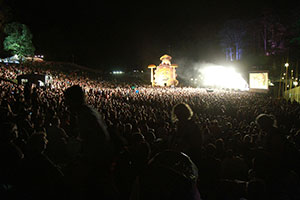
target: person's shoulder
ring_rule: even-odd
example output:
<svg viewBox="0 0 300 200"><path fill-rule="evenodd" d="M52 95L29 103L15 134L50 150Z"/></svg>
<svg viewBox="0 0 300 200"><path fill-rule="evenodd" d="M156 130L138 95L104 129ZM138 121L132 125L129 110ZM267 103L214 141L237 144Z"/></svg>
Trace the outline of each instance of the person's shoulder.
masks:
<svg viewBox="0 0 300 200"><path fill-rule="evenodd" d="M97 116L97 112L92 106L84 104L83 106L82 104L78 110L78 117L79 115L81 119L82 118L81 120L90 120L91 117L93 117Z"/></svg>
<svg viewBox="0 0 300 200"><path fill-rule="evenodd" d="M99 113L94 107L90 105L85 104L83 105L82 105L80 109L81 111L81 112L86 113L93 114L91 115L96 115L96 117Z"/></svg>
<svg viewBox="0 0 300 200"><path fill-rule="evenodd" d="M197 128L198 130L199 126L193 119L189 119L191 120L187 120L187 125L190 127Z"/></svg>
<svg viewBox="0 0 300 200"><path fill-rule="evenodd" d="M90 105L86 104L82 104L81 106L80 104L79 111L83 112L84 110L86 112L94 110L92 109L94 108Z"/></svg>
<svg viewBox="0 0 300 200"><path fill-rule="evenodd" d="M271 133L272 135L282 139L282 140L286 140L287 138L286 139L287 134L283 129L275 127L273 127L271 131Z"/></svg>

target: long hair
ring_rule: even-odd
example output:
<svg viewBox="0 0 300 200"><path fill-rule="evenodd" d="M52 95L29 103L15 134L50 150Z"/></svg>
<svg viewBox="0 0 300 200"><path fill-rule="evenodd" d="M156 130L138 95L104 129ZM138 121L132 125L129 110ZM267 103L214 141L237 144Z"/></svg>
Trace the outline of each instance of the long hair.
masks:
<svg viewBox="0 0 300 200"><path fill-rule="evenodd" d="M193 112L189 105L185 103L180 103L173 106L171 114L172 121L175 122L179 120L179 121L184 120L190 120L192 118L193 114Z"/></svg>
<svg viewBox="0 0 300 200"><path fill-rule="evenodd" d="M277 127L277 121L274 115L268 114L261 114L257 116L255 120L256 124L260 125L261 126L265 126L269 127L274 126L272 127Z"/></svg>

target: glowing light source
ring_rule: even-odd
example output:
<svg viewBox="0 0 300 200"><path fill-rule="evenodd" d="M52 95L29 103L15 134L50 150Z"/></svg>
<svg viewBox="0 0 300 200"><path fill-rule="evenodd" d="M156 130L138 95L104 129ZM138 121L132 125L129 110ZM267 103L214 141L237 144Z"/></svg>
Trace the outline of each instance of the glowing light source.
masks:
<svg viewBox="0 0 300 200"><path fill-rule="evenodd" d="M210 66L209 66L199 70L202 74L203 78L203 84L206 86L212 87L227 88L244 90L248 90L249 88L247 83L240 74L236 72L233 68L228 68L223 66L214 65Z"/></svg>
<svg viewBox="0 0 300 200"><path fill-rule="evenodd" d="M297 86L298 84L297 80L296 82L295 80L293 83L294 86Z"/></svg>
<svg viewBox="0 0 300 200"><path fill-rule="evenodd" d="M112 74L123 74L125 72L119 71L113 71Z"/></svg>

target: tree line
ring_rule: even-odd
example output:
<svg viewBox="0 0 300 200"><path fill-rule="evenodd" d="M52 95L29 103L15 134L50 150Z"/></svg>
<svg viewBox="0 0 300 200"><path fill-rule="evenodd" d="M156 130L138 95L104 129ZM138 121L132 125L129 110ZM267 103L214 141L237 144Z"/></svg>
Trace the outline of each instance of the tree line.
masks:
<svg viewBox="0 0 300 200"><path fill-rule="evenodd" d="M254 65L263 66L264 68L274 72L273 74L277 76L280 71L279 67L285 62L297 62L299 58L300 48L300 15L295 7L295 9L290 11L288 14L281 15L270 9L264 10L257 18L248 20L246 21L238 19L232 19L225 22L219 32L219 37L220 45L225 55L227 61L241 61L248 62L247 65Z"/></svg>

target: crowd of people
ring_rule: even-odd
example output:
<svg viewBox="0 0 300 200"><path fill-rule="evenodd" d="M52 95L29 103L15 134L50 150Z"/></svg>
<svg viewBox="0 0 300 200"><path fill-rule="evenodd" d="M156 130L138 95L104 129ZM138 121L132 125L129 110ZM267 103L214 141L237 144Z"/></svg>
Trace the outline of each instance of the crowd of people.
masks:
<svg viewBox="0 0 300 200"><path fill-rule="evenodd" d="M55 69L21 65L0 65L0 159L0 198L35 199L71 198L80 199L98 198L103 199L130 199L134 200L155 199L275 199L300 199L300 107L298 103L272 97L267 94L259 94L247 92L219 90L208 92L204 89L183 87L169 88L154 88L142 85L133 87L127 84L121 84L90 78L88 73L81 71L66 72ZM40 87L28 83L23 85L12 82L20 74L36 73L52 74L53 82L50 87Z"/></svg>

